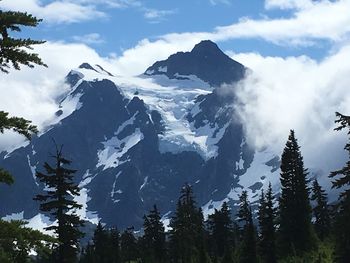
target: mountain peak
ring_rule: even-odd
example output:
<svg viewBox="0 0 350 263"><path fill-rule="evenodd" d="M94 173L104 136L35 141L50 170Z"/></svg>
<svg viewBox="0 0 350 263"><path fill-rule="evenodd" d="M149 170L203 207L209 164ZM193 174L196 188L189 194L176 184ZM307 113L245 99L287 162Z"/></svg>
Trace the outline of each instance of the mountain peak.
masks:
<svg viewBox="0 0 350 263"><path fill-rule="evenodd" d="M87 69L97 71L88 63L85 62L83 63L77 68L82 69Z"/></svg>
<svg viewBox="0 0 350 263"><path fill-rule="evenodd" d="M215 43L210 40L204 40L195 45L191 52L192 53L209 53L207 52L213 53L211 52L223 53L219 48L216 43Z"/></svg>
<svg viewBox="0 0 350 263"><path fill-rule="evenodd" d="M232 83L241 80L244 76L246 68L241 64L233 60L220 50L217 44L209 40L204 40L194 46L191 52L179 52L170 56L167 60L159 61L155 63L145 71L145 75L165 75L171 79L182 78L186 76L194 75L206 82L215 87L225 83Z"/></svg>

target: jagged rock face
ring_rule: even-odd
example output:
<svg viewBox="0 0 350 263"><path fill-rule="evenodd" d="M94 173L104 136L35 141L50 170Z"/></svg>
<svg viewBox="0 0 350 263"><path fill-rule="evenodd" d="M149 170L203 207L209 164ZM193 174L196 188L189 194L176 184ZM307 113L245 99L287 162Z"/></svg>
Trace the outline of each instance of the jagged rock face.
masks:
<svg viewBox="0 0 350 263"><path fill-rule="evenodd" d="M181 186L185 183L193 184L198 203L208 213L220 205L223 200L235 203L242 188L250 186L253 194L271 179L271 174L276 173L275 164L279 160L269 155L261 155L258 164L254 164L254 152L245 142L242 124L234 119L234 85L232 85L232 96L220 96L220 88L211 88L224 83L234 83L242 78L246 69L240 64L232 60L219 50L215 43L205 41L198 44L190 53L177 53L165 61L157 62L147 70L145 75L128 79L114 76L99 66L92 66L85 63L68 74L66 81L72 88L70 92L59 99L59 106L52 125L38 137L34 138L29 144L8 154L3 153L0 157L0 166L6 168L15 176L16 182L12 187L0 186L0 216L23 211L25 218L30 218L37 214L39 205L31 199L43 190L45 186L37 182L34 175L35 170L43 170L43 163L50 160L50 152L54 151L53 137L57 144L63 144L66 157L72 160L72 168L77 169L76 181L82 189L82 195L78 201L85 206L78 212L83 218L90 219L97 216L105 223L123 228L132 225L139 228L142 224L142 216L156 203L163 214L174 210ZM256 177L254 170L259 165L267 170ZM158 71L162 68L167 67L167 71Z"/></svg>

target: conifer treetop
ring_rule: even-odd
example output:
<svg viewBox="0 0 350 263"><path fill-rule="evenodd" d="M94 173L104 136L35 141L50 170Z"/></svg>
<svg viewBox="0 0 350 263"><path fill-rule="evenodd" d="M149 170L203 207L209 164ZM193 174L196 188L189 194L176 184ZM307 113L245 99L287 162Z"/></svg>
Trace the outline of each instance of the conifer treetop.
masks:
<svg viewBox="0 0 350 263"><path fill-rule="evenodd" d="M27 51L33 49L32 45L42 44L46 41L38 40L33 40L30 38L14 38L9 35L9 32L21 32L21 27L35 27L43 20L37 18L32 15L25 12L5 11L0 10L0 71L5 73L9 73L9 68L12 66L15 70L20 70L20 65L24 65L33 68L35 64L47 67L47 66L36 53L31 53Z"/></svg>

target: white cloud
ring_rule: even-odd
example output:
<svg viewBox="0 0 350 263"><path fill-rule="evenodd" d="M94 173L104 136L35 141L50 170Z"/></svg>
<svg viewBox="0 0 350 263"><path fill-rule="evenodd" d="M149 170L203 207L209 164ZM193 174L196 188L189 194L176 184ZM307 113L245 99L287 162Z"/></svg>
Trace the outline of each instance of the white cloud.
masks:
<svg viewBox="0 0 350 263"><path fill-rule="evenodd" d="M105 5L110 8L120 8L137 7L141 7L142 5L143 4L139 1L135 0L77 0L74 2L77 2L85 4L95 4Z"/></svg>
<svg viewBox="0 0 350 263"><path fill-rule="evenodd" d="M34 124L41 128L45 125L45 122L52 118L57 108L55 98L66 91L67 89L63 82L64 78L72 68L75 68L85 61L103 65L104 59L99 56L94 50L82 44L74 44L54 43L48 42L35 48L35 52L39 53L44 62L48 64L49 68L39 67L32 69L24 67L19 71L11 70L10 74L0 74L0 81L3 85L0 85L0 110L4 110L8 112L13 116L17 116L32 120ZM0 149L8 149L22 141L24 139L11 133L7 133L6 136L0 135Z"/></svg>
<svg viewBox="0 0 350 263"><path fill-rule="evenodd" d="M218 27L214 33L218 39L239 38L260 38L275 43L289 45L298 45L309 44L320 39L334 41L341 41L348 37L350 30L350 0L340 0L335 2L326 1L314 2L310 7L299 9L289 18L268 19L256 20L245 18L241 19L239 23L228 26Z"/></svg>
<svg viewBox="0 0 350 263"><path fill-rule="evenodd" d="M299 9L303 9L311 7L313 4L313 0L265 0L265 8L268 9L278 8L281 9L295 9L293 8Z"/></svg>
<svg viewBox="0 0 350 263"><path fill-rule="evenodd" d="M100 44L105 42L105 41L101 36L100 34L96 33L91 33L89 34L88 34L80 36L73 36L73 39L78 42L89 44Z"/></svg>
<svg viewBox="0 0 350 263"><path fill-rule="evenodd" d="M28 0L24 1L20 0L2 0L0 3L0 7L6 9L27 12L33 14L39 18L43 18L46 22L53 23L75 23L83 21L90 20L98 18L105 17L105 13L98 11L94 5L86 5L78 4L73 1L54 1L47 4L43 4L38 0Z"/></svg>
<svg viewBox="0 0 350 263"><path fill-rule="evenodd" d="M252 69L252 73L239 85L235 87L240 103L237 107L239 115L243 122L250 142L260 148L267 146L274 149L275 153L281 153L288 136L290 129L294 129L298 138L305 161L307 167L323 169L326 175L332 170L343 166L345 159L343 148L345 144L346 134L332 131L336 127L334 123L336 111L350 115L350 95L349 91L350 75L350 46L349 44L320 62L315 61L305 56L284 58L276 57L264 57L258 54L231 54L231 56Z"/></svg>
<svg viewBox="0 0 350 263"><path fill-rule="evenodd" d="M144 17L147 19L154 21L159 21L163 19L167 16L176 13L176 10L166 10L148 9L144 9Z"/></svg>
<svg viewBox="0 0 350 263"><path fill-rule="evenodd" d="M228 0L209 0L209 2L213 5L224 4L229 5L232 3Z"/></svg>

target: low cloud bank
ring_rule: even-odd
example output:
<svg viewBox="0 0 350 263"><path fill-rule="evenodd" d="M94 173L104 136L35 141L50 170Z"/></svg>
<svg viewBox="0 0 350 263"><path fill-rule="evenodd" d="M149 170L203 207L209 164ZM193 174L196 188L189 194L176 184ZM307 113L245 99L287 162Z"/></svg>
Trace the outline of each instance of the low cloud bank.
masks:
<svg viewBox="0 0 350 263"><path fill-rule="evenodd" d="M346 45L336 52L319 62L313 60L305 56L284 58L276 57L264 57L258 54L237 54L231 53L231 57L249 67L252 71L248 73L245 79L234 88L240 102L236 105L238 118L242 119L249 142L258 149L266 147L272 148L277 154L281 154L288 136L290 128L295 130L304 159L306 167L322 171L324 176L320 180L329 181L326 177L330 172L343 166L347 158L346 153L343 149L347 138L346 132L334 132L335 111L350 115L350 94L349 90L350 82L350 45Z"/></svg>

